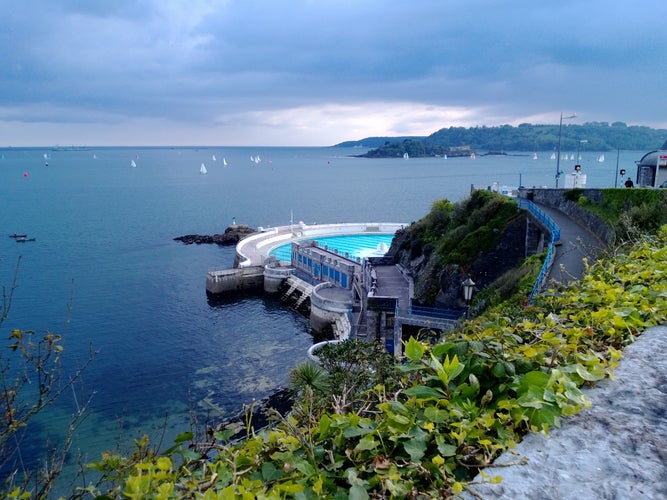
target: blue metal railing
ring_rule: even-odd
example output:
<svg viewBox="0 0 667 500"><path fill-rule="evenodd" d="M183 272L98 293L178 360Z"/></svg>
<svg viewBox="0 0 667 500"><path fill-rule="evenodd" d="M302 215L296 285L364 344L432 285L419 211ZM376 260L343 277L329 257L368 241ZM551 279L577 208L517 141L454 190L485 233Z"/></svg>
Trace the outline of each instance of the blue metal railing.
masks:
<svg viewBox="0 0 667 500"><path fill-rule="evenodd" d="M528 303L532 303L534 297L540 290L543 284L546 279L554 258L555 258L555 245L560 239L560 228L555 221L551 218L533 202L525 199L519 198L517 202L520 208L527 210L546 226L549 231L551 236L547 253L545 260L531 292Z"/></svg>
<svg viewBox="0 0 667 500"><path fill-rule="evenodd" d="M438 308L419 306L412 305L412 300L410 300L410 304L409 313L418 316L424 316L449 320L457 320L465 314L465 310Z"/></svg>
<svg viewBox="0 0 667 500"><path fill-rule="evenodd" d="M519 198L517 201L519 208L525 209L529 211L541 222L547 227L551 234L551 239L555 242L560 240L560 228L554 220L552 219L541 209L533 202L527 199Z"/></svg>

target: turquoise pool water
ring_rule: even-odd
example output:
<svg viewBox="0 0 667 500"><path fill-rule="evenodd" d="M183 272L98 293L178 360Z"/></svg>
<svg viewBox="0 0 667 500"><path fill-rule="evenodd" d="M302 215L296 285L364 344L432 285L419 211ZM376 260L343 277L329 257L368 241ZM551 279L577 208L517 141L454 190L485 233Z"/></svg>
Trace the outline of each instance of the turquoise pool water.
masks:
<svg viewBox="0 0 667 500"><path fill-rule="evenodd" d="M389 248L394 236L393 234L355 234L331 236L327 237L305 238L300 241L307 241L312 240L317 241L320 246L328 245L329 250L337 249L339 254L347 253L353 258L359 257L362 258L366 257L383 256ZM291 258L291 242L275 248L269 253L282 261L290 262Z"/></svg>

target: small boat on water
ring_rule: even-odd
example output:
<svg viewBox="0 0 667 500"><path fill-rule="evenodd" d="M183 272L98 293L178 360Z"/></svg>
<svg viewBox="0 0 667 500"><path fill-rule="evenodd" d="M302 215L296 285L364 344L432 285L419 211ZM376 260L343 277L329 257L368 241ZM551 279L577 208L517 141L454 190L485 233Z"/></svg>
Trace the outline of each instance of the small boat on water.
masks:
<svg viewBox="0 0 667 500"><path fill-rule="evenodd" d="M25 238L28 236L25 234L20 234L14 233L9 235L10 238Z"/></svg>
<svg viewBox="0 0 667 500"><path fill-rule="evenodd" d="M24 242L32 242L37 240L33 237L29 238L26 236L18 236L20 237L16 237L15 240L17 243Z"/></svg>
<svg viewBox="0 0 667 500"><path fill-rule="evenodd" d="M207 170L205 164L203 163L201 163L200 170L200 174L207 174Z"/></svg>

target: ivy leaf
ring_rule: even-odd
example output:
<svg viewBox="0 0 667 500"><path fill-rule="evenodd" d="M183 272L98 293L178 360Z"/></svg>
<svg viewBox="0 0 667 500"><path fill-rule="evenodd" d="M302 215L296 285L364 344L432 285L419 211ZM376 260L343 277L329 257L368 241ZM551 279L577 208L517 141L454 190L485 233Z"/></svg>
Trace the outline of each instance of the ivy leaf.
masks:
<svg viewBox="0 0 667 500"><path fill-rule="evenodd" d="M280 478L284 473L279 469L271 462L265 462L262 464L261 471L262 477L265 482L276 480Z"/></svg>
<svg viewBox="0 0 667 500"><path fill-rule="evenodd" d="M363 486L355 485L350 488L349 493L349 500L365 500L369 499L368 493Z"/></svg>
<svg viewBox="0 0 667 500"><path fill-rule="evenodd" d="M371 450L375 449L378 445L378 441L371 436L364 436L359 442L356 446L354 450L360 451Z"/></svg>
<svg viewBox="0 0 667 500"><path fill-rule="evenodd" d="M417 462L421 460L424 455L426 448L426 443L425 438L421 436L418 436L404 442L403 443L403 447L406 452L410 455L412 461Z"/></svg>

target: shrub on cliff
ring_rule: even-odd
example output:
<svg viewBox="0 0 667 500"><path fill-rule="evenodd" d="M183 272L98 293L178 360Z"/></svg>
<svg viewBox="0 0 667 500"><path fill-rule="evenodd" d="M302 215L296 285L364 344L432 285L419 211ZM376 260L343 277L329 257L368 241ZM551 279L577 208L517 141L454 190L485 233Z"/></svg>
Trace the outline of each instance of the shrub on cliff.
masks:
<svg viewBox="0 0 667 500"><path fill-rule="evenodd" d="M564 417L577 412L589 404L581 389L611 374L622 349L646 328L667 321L667 226L654 237L646 237L628 250L596 261L579 283L537 297L532 307L496 310L469 322L435 346L412 339L405 345L406 364L387 375L396 389L387 391L388 385L378 384L366 389L378 403L364 412L324 413L300 423L288 415L274 428L257 433L248 428L246 441L235 445L225 445L226 434L217 432L206 446L185 447L187 436L182 436L175 447L160 455L138 453L122 475L113 474L128 461L108 454L92 466L114 478L106 494L132 498L341 497L450 497L462 491L478 469L490 463L499 453L514 446L526 432L547 432Z"/></svg>

